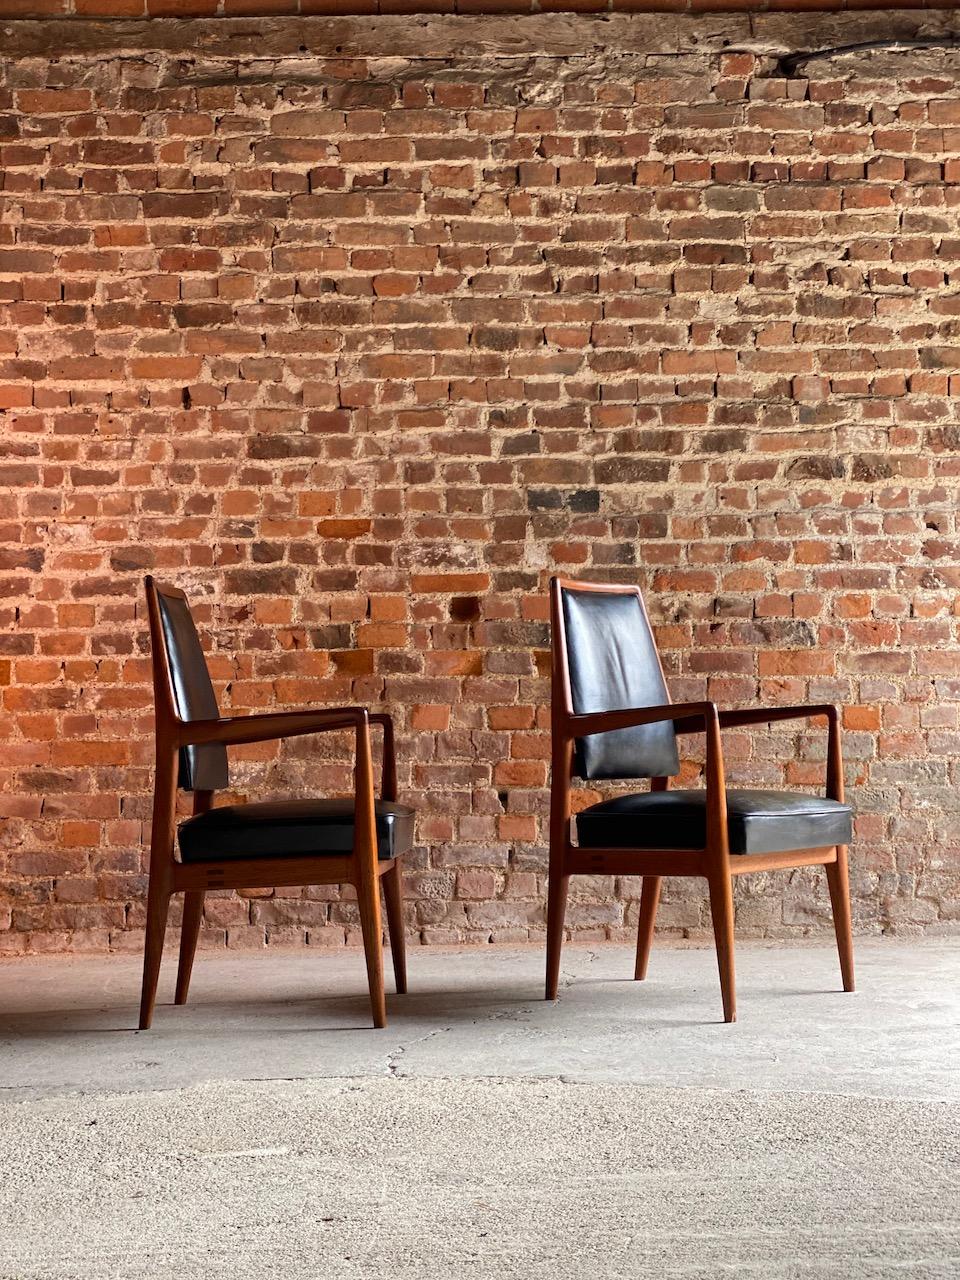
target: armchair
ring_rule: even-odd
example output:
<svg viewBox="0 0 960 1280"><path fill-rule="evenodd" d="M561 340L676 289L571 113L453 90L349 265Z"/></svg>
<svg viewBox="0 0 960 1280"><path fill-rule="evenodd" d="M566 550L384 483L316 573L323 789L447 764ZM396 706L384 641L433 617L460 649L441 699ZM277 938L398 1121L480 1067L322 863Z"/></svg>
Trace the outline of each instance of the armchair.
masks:
<svg viewBox="0 0 960 1280"><path fill-rule="evenodd" d="M736 1020L732 877L749 872L823 864L831 899L844 991L855 989L847 861L853 814L844 800L839 717L835 706L821 705L719 711L712 701L672 704L639 588L555 579L551 581L553 672L552 699L552 758L546 998L557 998L566 897L572 874L642 875L635 978L646 978L662 876L699 876L707 879L717 954L725 1022ZM801 718L826 719L828 731L825 796L726 788L721 729ZM618 796L586 808L572 818L571 777L587 779L650 779L650 790ZM669 791L670 777L679 772L678 736L702 732L706 735L705 789Z"/></svg>
<svg viewBox="0 0 960 1280"><path fill-rule="evenodd" d="M175 892L185 894L175 1004L186 1002L207 890L347 883L356 887L374 1026L386 1026L379 885L382 881L397 992L406 990L400 858L412 846L414 811L396 802L397 780L392 718L355 707L295 711L222 718L185 593L146 578L146 593L152 650L156 725L156 772L150 849L145 951L139 1028L149 1029L153 1015L170 899ZM215 807L215 792L228 786L228 745L346 730L355 733L354 796L350 799L277 800ZM384 738L381 798L375 799L369 725L381 726ZM176 825L177 788L193 792L193 816Z"/></svg>

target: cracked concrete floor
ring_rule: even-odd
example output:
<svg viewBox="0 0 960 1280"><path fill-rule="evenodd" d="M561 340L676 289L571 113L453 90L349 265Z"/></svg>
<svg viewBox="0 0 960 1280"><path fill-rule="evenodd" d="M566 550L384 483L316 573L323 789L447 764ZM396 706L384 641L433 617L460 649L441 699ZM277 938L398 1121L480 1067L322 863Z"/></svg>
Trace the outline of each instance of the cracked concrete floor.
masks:
<svg viewBox="0 0 960 1280"><path fill-rule="evenodd" d="M791 1280L955 1279L960 1272L958 1055L960 1040L960 939L928 942L859 941L859 992L842 994L832 946L739 947L740 1022L722 1025L713 951L660 946L645 984L630 982L631 955L625 948L566 949L562 998L555 1006L541 1000L541 950L414 950L409 958L411 994L388 999L389 1028L371 1030L360 954L205 954L198 958L190 1006L170 1006L175 963L168 960L153 1031L134 1032L140 964L126 956L0 964L0 1280L191 1280L195 1277L325 1279L505 1277L529 1280L763 1277Z"/></svg>

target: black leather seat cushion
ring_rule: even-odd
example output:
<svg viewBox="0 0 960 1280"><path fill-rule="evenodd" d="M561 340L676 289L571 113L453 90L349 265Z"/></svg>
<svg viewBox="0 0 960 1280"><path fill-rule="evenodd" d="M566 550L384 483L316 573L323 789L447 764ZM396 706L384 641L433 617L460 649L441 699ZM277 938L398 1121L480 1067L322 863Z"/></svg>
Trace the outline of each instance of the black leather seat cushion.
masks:
<svg viewBox="0 0 960 1280"><path fill-rule="evenodd" d="M727 789L729 847L732 854L755 854L815 848L851 843L852 807L832 800L790 792ZM623 795L587 808L576 816L578 843L586 848L704 849L706 841L706 790L670 790Z"/></svg>
<svg viewBox="0 0 960 1280"><path fill-rule="evenodd" d="M354 833L354 805L352 800L322 799L318 800L282 800L223 806L194 817L181 824L178 832L181 855L184 862L255 857L341 856L352 852ZM376 822L379 859L391 859L408 850L413 843L414 809L393 802L376 801Z"/></svg>

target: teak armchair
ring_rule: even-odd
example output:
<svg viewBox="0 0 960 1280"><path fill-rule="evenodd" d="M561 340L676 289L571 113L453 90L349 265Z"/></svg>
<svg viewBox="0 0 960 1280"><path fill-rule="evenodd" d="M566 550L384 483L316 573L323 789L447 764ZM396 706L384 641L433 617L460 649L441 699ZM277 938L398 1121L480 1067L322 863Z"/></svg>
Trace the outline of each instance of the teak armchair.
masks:
<svg viewBox="0 0 960 1280"><path fill-rule="evenodd" d="M635 978L645 978L663 876L700 876L708 881L725 1021L736 1021L732 877L749 872L823 864L831 898L844 990L855 989L847 859L853 812L845 803L838 709L831 705L817 705L721 711L710 701L672 704L639 588L555 579L551 580L552 658L552 761L546 998L557 998L566 898L571 875L642 875ZM827 719L826 798L787 792L727 789L720 732L723 728L809 718ZM574 776L589 780L650 778L650 791L616 797L582 810L573 820L577 841L572 841L570 780ZM670 777L679 773L678 735L703 732L706 736L705 790L669 790Z"/></svg>
<svg viewBox="0 0 960 1280"><path fill-rule="evenodd" d="M140 1029L151 1026L170 899L175 892L185 894L175 1003L186 1002L207 890L351 883L356 887L374 1026L386 1026L379 885L382 880L397 992L406 990L400 858L412 845L414 810L396 803L397 779L392 719L354 707L221 717L197 632L184 593L146 578L146 592L152 649L156 726L156 773L152 825ZM345 729L355 732L355 787L353 799L271 801L213 807L214 793L228 786L227 746ZM375 800L369 724L381 725L384 737L381 800ZM177 787L193 792L193 816L176 826Z"/></svg>

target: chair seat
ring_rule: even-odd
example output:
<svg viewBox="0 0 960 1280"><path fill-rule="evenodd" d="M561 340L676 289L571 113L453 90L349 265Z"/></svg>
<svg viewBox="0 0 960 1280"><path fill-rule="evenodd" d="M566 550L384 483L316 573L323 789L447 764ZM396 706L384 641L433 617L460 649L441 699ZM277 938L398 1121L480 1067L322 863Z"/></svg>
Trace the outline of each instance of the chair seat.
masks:
<svg viewBox="0 0 960 1280"><path fill-rule="evenodd" d="M187 863L215 860L271 857L344 856L352 851L354 835L354 804L352 800L319 799L315 800L279 800L218 807L189 819L180 825L178 835L182 860ZM415 811L408 807L394 802L376 801L377 852L380 859L392 859L407 851L412 845Z"/></svg>
<svg viewBox="0 0 960 1280"><path fill-rule="evenodd" d="M743 789L726 790L730 854L754 854L790 851L851 843L853 811L850 806L833 800L796 793ZM706 841L706 790L669 790L625 795L588 807L575 817L579 846L587 848L704 849Z"/></svg>

